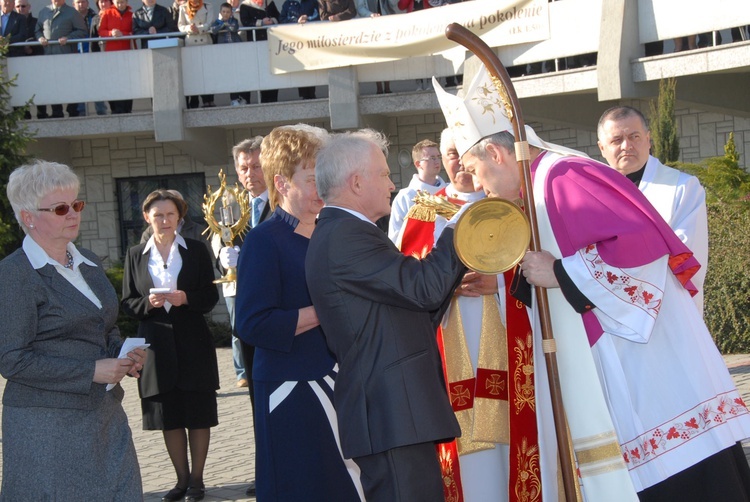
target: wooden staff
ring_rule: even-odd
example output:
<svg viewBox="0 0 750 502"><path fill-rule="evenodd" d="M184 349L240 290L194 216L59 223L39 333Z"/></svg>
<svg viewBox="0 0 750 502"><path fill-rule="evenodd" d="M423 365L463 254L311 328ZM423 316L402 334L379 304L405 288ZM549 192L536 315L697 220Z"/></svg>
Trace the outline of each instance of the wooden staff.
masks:
<svg viewBox="0 0 750 502"><path fill-rule="evenodd" d="M533 186L529 164L530 156L521 109L511 80L505 68L494 52L476 35L456 22L446 27L446 37L450 40L461 44L477 56L487 68L501 95L509 101L504 104L512 108L509 113L515 136L516 155L523 182L523 198L531 229L531 251L541 251L536 211L534 203ZM568 501L577 500L573 463L561 392L556 353L556 347L552 331L548 297L544 288L535 286L541 324L542 346L548 371L548 375L565 496Z"/></svg>

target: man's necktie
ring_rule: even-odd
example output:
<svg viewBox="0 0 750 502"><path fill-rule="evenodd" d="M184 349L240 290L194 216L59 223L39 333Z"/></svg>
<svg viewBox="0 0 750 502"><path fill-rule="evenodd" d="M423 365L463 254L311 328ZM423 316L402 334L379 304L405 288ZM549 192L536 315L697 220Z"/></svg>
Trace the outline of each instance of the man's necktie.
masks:
<svg viewBox="0 0 750 502"><path fill-rule="evenodd" d="M257 226L260 221L261 211L261 205L263 201L260 197L254 197L251 202L252 213L251 224L253 228Z"/></svg>

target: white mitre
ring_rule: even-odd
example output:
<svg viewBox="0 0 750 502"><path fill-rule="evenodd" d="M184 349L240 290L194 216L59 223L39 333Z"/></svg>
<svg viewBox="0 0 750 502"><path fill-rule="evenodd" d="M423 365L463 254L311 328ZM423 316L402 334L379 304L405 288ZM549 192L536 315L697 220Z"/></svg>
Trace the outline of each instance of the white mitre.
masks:
<svg viewBox="0 0 750 502"><path fill-rule="evenodd" d="M480 68L471 83L465 90L463 97L451 94L445 91L433 76L432 83L447 124L451 130L459 156L461 156L482 139L493 134L505 131L514 136L513 127L507 113L506 108L501 99L500 93L491 79L484 64ZM567 156L589 157L585 153L559 145L541 140L530 126L526 125L525 129L528 143L533 146Z"/></svg>

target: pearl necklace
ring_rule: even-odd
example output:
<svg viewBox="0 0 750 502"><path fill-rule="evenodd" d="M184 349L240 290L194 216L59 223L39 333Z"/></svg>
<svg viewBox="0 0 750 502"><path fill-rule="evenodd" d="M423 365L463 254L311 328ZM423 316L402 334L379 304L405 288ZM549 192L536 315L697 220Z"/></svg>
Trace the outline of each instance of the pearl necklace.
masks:
<svg viewBox="0 0 750 502"><path fill-rule="evenodd" d="M74 260L73 257L69 251L66 251L66 254L67 262L64 266L64 268L72 269L74 264Z"/></svg>

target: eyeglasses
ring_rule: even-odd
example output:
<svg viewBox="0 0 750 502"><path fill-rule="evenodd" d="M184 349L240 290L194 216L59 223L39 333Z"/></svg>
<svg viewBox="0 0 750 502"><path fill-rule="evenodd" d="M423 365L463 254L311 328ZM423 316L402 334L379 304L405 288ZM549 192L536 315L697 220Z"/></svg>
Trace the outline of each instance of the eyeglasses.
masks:
<svg viewBox="0 0 750 502"><path fill-rule="evenodd" d="M28 5L16 5L15 8L18 9L25 9L31 7Z"/></svg>
<svg viewBox="0 0 750 502"><path fill-rule="evenodd" d="M81 200L75 200L71 205L64 203L56 206L52 208L38 208L37 211L52 212L59 216L66 216L69 212L71 208L76 212L79 213L82 211L85 205L85 201Z"/></svg>
<svg viewBox="0 0 750 502"><path fill-rule="evenodd" d="M442 157L440 156L428 156L430 157L425 157L418 160L426 162L431 161L441 161Z"/></svg>

